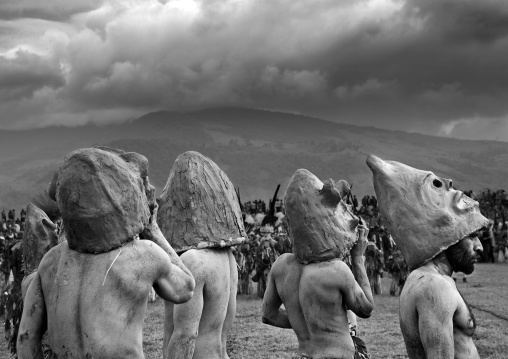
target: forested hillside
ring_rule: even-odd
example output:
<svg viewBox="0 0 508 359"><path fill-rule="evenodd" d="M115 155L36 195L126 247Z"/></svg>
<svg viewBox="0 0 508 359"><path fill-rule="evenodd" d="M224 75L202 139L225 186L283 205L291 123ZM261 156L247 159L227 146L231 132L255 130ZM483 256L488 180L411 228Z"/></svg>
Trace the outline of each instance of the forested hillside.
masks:
<svg viewBox="0 0 508 359"><path fill-rule="evenodd" d="M185 113L162 111L151 113L122 125L98 126L93 125L71 128L58 127L26 131L0 131L0 208L23 207L32 195L46 186L58 164L66 154L75 149L96 144L106 145L144 154L150 160L150 178L160 192L165 183L171 167L177 156L187 150L198 151L214 160L240 189L242 200L261 198L266 200L272 196L277 184L282 184L281 196L295 169L306 168L321 178L345 179L353 184L353 190L360 195L373 193L370 170L365 164L366 155L373 153L385 159L396 160L418 168L434 171L439 175L453 179L456 186L463 189L508 188L508 143L488 141L467 141L334 123L300 115L260 110L231 108L227 109L214 109Z"/></svg>

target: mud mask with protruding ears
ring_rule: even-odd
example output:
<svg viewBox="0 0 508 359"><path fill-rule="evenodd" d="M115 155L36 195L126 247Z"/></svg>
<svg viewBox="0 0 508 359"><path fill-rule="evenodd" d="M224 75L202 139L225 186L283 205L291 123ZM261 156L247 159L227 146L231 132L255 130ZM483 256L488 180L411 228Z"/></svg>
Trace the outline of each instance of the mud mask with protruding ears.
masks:
<svg viewBox="0 0 508 359"><path fill-rule="evenodd" d="M335 258L343 258L357 241L357 228L359 221L358 217L354 215L351 208L346 202L346 196L349 191L349 185L343 180L336 182L332 180L321 182L317 177L307 170L299 168L292 177L285 193L284 200L287 221L294 253L299 261L303 264L325 261Z"/></svg>
<svg viewBox="0 0 508 359"><path fill-rule="evenodd" d="M438 177L432 172L419 170L395 161L385 161L374 155L368 155L367 164L373 173L374 188L377 196L381 214L386 220L390 232L401 251L407 263L412 270L424 264L446 249L471 233L480 229L488 224L488 220L480 212L478 203L465 195L460 191L453 189L451 180Z"/></svg>

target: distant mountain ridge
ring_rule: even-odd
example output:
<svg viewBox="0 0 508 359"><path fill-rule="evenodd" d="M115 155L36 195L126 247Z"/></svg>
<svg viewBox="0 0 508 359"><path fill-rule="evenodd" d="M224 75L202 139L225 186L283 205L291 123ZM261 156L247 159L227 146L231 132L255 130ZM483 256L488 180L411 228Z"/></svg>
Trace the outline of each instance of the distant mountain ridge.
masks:
<svg viewBox="0 0 508 359"><path fill-rule="evenodd" d="M353 184L353 191L359 195L373 194L371 172L365 164L365 158L370 152L389 160L396 160L417 168L434 171L438 175L453 179L455 185L463 189L508 188L508 143L492 141L470 141L430 136L336 123L301 115L273 111L237 108L217 108L184 113L165 111L153 112L121 125L66 127L56 127L19 131L0 131L0 208L20 208L25 206L33 194L46 187L53 173L64 156L73 150L98 144L139 152L150 160L150 178L160 193L167 179L171 166L178 155L188 150L196 150L211 158L226 172L236 187L240 188L242 200L271 198L277 185L282 184L279 194L281 198L291 176L298 168L306 168L323 180L328 178L345 179Z"/></svg>

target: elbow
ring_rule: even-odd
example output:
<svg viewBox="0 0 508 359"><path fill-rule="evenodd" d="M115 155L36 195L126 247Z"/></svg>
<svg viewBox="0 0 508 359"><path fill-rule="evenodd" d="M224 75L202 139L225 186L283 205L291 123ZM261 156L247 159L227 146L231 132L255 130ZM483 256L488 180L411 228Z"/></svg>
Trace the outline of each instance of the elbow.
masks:
<svg viewBox="0 0 508 359"><path fill-rule="evenodd" d="M175 298L173 298L172 302L175 304L181 304L185 303L190 300L193 296L194 292L193 290L186 290L188 291L183 291Z"/></svg>
<svg viewBox="0 0 508 359"><path fill-rule="evenodd" d="M186 281L186 282L179 294L179 295L176 302L175 300L175 304L181 304L186 302L190 300L192 297L194 293L195 286L195 280L193 276L190 276Z"/></svg>
<svg viewBox="0 0 508 359"><path fill-rule="evenodd" d="M262 316L262 323L269 325L272 325L272 321L267 317L266 316Z"/></svg>
<svg viewBox="0 0 508 359"><path fill-rule="evenodd" d="M273 326L276 326L276 317L275 313L262 313L262 315L261 319L262 323Z"/></svg>
<svg viewBox="0 0 508 359"><path fill-rule="evenodd" d="M187 282L186 289L191 292L191 297L194 290L196 285L194 277L191 275Z"/></svg>
<svg viewBox="0 0 508 359"><path fill-rule="evenodd" d="M357 314L357 316L363 319L366 319L371 317L374 307L372 304L368 304L370 305L363 306L361 307Z"/></svg>
<svg viewBox="0 0 508 359"><path fill-rule="evenodd" d="M32 348L37 348L42 344L37 340L26 331L26 332L18 334L16 345L17 349L18 358L25 358L32 357L34 353L31 353Z"/></svg>

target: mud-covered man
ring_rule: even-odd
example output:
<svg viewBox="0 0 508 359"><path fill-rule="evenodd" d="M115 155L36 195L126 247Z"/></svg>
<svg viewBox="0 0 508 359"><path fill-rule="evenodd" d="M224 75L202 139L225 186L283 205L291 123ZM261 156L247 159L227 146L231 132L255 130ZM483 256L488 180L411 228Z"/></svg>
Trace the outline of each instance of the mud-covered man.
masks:
<svg viewBox="0 0 508 359"><path fill-rule="evenodd" d="M154 202L154 188L148 182L148 160L142 155L105 148L88 148L75 151L65 158L50 186L49 194L58 204L63 220L63 234L67 240L52 248L43 258L26 294L18 339L18 358L42 358L41 339L44 333L48 333L47 341L55 356L61 358L144 358L143 351L142 328L149 292L153 285L158 295L166 300L181 303L191 299L195 283L192 276L162 235L156 223L157 208ZM137 239L140 232L149 240Z"/></svg>
<svg viewBox="0 0 508 359"><path fill-rule="evenodd" d="M480 258L482 246L477 236L477 231L488 225L488 220L480 214L478 203L453 188L451 180L440 178L431 172L419 170L394 161L384 161L372 155L366 160L374 175L374 187L379 200L382 215L386 218L389 229L408 265L412 271L408 277L400 297L400 323L409 358L414 359L441 359L448 358L475 359L479 357L473 338L476 325L473 313L458 290L452 278L452 272L472 273L476 262Z"/></svg>
<svg viewBox="0 0 508 359"><path fill-rule="evenodd" d="M351 335L348 321L347 308L361 318L369 318L373 309L373 298L365 267L364 251L367 245L368 230L362 225L358 225L359 221L345 201L348 186L345 181L336 182L329 180L323 184L319 179L307 170L298 170L293 176L287 189L284 200L291 241L293 245L293 253L280 256L272 267L263 301L262 319L264 323L283 328L292 328L297 335L298 343L297 358L359 358L370 358L363 342L355 336ZM352 270L342 260L350 252ZM281 309L282 303L286 309Z"/></svg>
<svg viewBox="0 0 508 359"><path fill-rule="evenodd" d="M235 318L238 277L237 265L230 247L243 243L246 238L239 202L233 185L225 173L210 159L197 152L189 151L179 156L171 169L168 180L161 196L159 222L165 236L178 253L195 278L196 284L193 298L184 304L165 303L164 355L164 359L228 359L226 344L227 336Z"/></svg>

